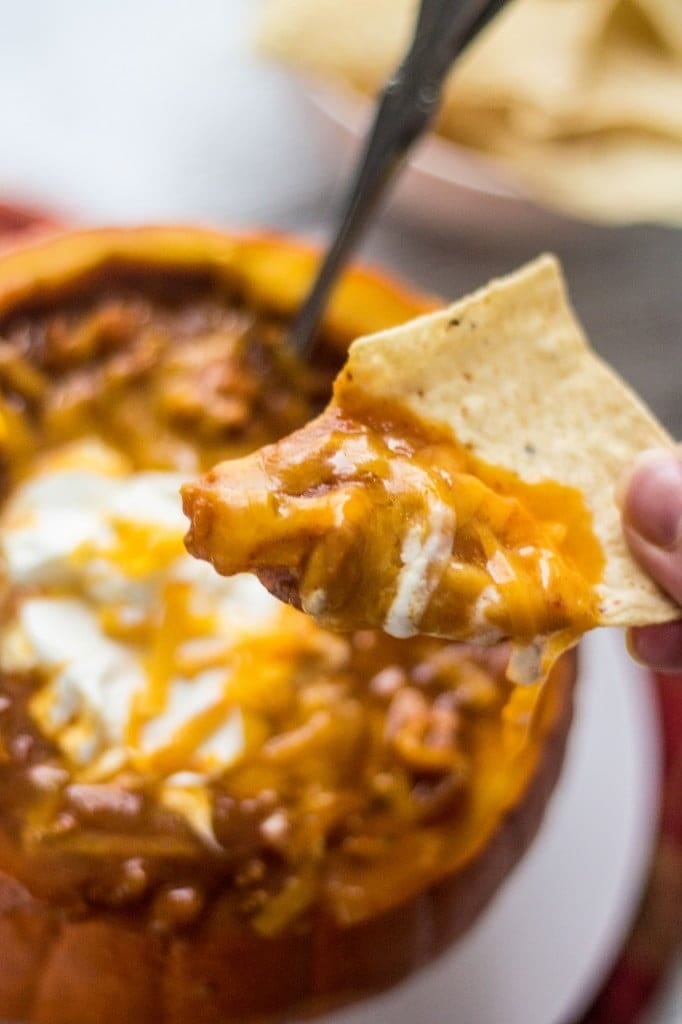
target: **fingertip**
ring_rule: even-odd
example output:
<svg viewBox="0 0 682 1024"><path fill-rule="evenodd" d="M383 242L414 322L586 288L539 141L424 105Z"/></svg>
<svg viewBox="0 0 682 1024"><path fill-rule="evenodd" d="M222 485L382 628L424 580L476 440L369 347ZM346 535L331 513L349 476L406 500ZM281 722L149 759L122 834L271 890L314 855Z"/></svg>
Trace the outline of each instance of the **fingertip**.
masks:
<svg viewBox="0 0 682 1024"><path fill-rule="evenodd" d="M635 662L643 666L647 665L646 661L642 657L639 650L638 637L638 630L635 628L630 628L625 631L625 638L626 648L629 655Z"/></svg>
<svg viewBox="0 0 682 1024"><path fill-rule="evenodd" d="M639 477L640 473L645 472L648 466L663 462L667 462L670 458L671 452L675 454L676 448L656 447L639 452L634 459L623 471L616 485L614 495L616 503L621 510L625 512L628 501L628 496L635 481Z"/></svg>
<svg viewBox="0 0 682 1024"><path fill-rule="evenodd" d="M628 630L626 634L626 643L629 654L636 662L651 669L673 673L682 672L682 620L670 623L645 627L639 627Z"/></svg>
<svg viewBox="0 0 682 1024"><path fill-rule="evenodd" d="M672 550L682 544L682 454L679 448L649 450L640 454L619 485L617 494L626 527L638 534L646 541L664 550Z"/></svg>

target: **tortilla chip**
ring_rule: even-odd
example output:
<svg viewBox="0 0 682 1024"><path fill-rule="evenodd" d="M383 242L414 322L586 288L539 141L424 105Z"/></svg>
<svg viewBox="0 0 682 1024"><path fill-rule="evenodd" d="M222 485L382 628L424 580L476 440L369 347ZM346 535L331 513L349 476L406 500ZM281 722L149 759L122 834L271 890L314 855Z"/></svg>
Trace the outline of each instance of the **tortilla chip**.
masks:
<svg viewBox="0 0 682 1024"><path fill-rule="evenodd" d="M682 4L677 0L609 0L609 3L596 4L595 43L602 48L625 44L640 49L646 47L676 57L682 56Z"/></svg>
<svg viewBox="0 0 682 1024"><path fill-rule="evenodd" d="M266 0L259 35L259 47L267 54L308 72L331 78L350 85L362 92L375 93L393 68L409 38L414 19L415 5L408 0L289 0Z"/></svg>
<svg viewBox="0 0 682 1024"><path fill-rule="evenodd" d="M597 136L590 134L540 143L512 137L497 140L507 165L516 171L535 197L566 212L606 223L657 221L682 225L682 144L652 135L644 146L641 133L618 131Z"/></svg>
<svg viewBox="0 0 682 1024"><path fill-rule="evenodd" d="M595 0L569 0L568 4L550 0L522 0L506 8L458 62L457 72L449 77L443 106L446 114L461 103L465 106L507 105L510 99L554 108L570 102L574 84L582 69L583 59L593 33L592 11ZM259 41L264 52L314 74L333 77L361 91L375 94L396 67L410 39L419 0L297 0L268 0Z"/></svg>
<svg viewBox="0 0 682 1024"><path fill-rule="evenodd" d="M446 309L354 343L335 390L343 405L357 393L363 402L388 400L404 407L421 422L449 430L476 458L511 471L530 484L550 480L580 490L592 514L595 532L607 559L602 581L598 586L601 626L631 626L670 621L680 617L680 609L666 597L632 558L625 542L614 494L617 481L639 452L651 447L672 446L671 438L625 383L590 349L569 304L559 264L553 257L544 256L508 277L498 280Z"/></svg>

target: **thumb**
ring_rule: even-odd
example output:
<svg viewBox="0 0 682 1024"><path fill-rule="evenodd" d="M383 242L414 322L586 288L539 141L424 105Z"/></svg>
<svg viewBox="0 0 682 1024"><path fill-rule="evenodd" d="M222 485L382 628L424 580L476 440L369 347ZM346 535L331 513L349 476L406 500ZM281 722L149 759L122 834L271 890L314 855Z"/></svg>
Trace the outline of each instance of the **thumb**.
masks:
<svg viewBox="0 0 682 1024"><path fill-rule="evenodd" d="M682 449L655 449L645 453L638 459L623 489L622 509L624 533L634 556L655 581L676 601L682 605Z"/></svg>

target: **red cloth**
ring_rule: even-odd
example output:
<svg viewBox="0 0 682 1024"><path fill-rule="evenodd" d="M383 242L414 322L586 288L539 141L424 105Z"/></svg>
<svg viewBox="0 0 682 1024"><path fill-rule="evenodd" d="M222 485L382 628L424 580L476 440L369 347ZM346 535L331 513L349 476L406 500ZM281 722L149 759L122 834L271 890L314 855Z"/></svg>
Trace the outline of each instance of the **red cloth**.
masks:
<svg viewBox="0 0 682 1024"><path fill-rule="evenodd" d="M36 207L10 202L4 202L0 200L0 252L16 245L37 240L55 231L64 226L64 221L53 213Z"/></svg>
<svg viewBox="0 0 682 1024"><path fill-rule="evenodd" d="M682 944L682 676L658 674L652 680L659 703L663 744L663 781L659 832L648 880L635 924L617 963L596 1000L580 1024L636 1024L643 1020L651 1002L676 952Z"/></svg>

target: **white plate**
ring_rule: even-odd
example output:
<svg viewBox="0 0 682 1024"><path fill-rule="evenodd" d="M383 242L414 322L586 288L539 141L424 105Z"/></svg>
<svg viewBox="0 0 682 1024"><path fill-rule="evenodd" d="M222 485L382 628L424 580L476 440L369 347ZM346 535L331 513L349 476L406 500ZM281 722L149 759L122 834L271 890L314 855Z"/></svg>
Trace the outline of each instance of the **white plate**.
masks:
<svg viewBox="0 0 682 1024"><path fill-rule="evenodd" d="M389 205L410 221L440 235L473 231L491 234L498 240L508 236L518 239L519 232L529 237L553 234L571 235L585 227L582 221L566 217L535 202L498 162L432 133L418 145L398 179ZM349 89L325 86L316 82L305 90L318 116L318 121L332 148L345 157L357 152L359 143L367 130L373 109L367 98Z"/></svg>
<svg viewBox="0 0 682 1024"><path fill-rule="evenodd" d="M414 978L383 995L325 1017L327 1024L514 1024L565 1024L576 1019L594 996L620 948L640 896L656 828L660 762L659 732L651 687L644 674L629 661L618 633L600 632L588 638L583 647L577 710L564 772L537 841L477 925L459 944Z"/></svg>

